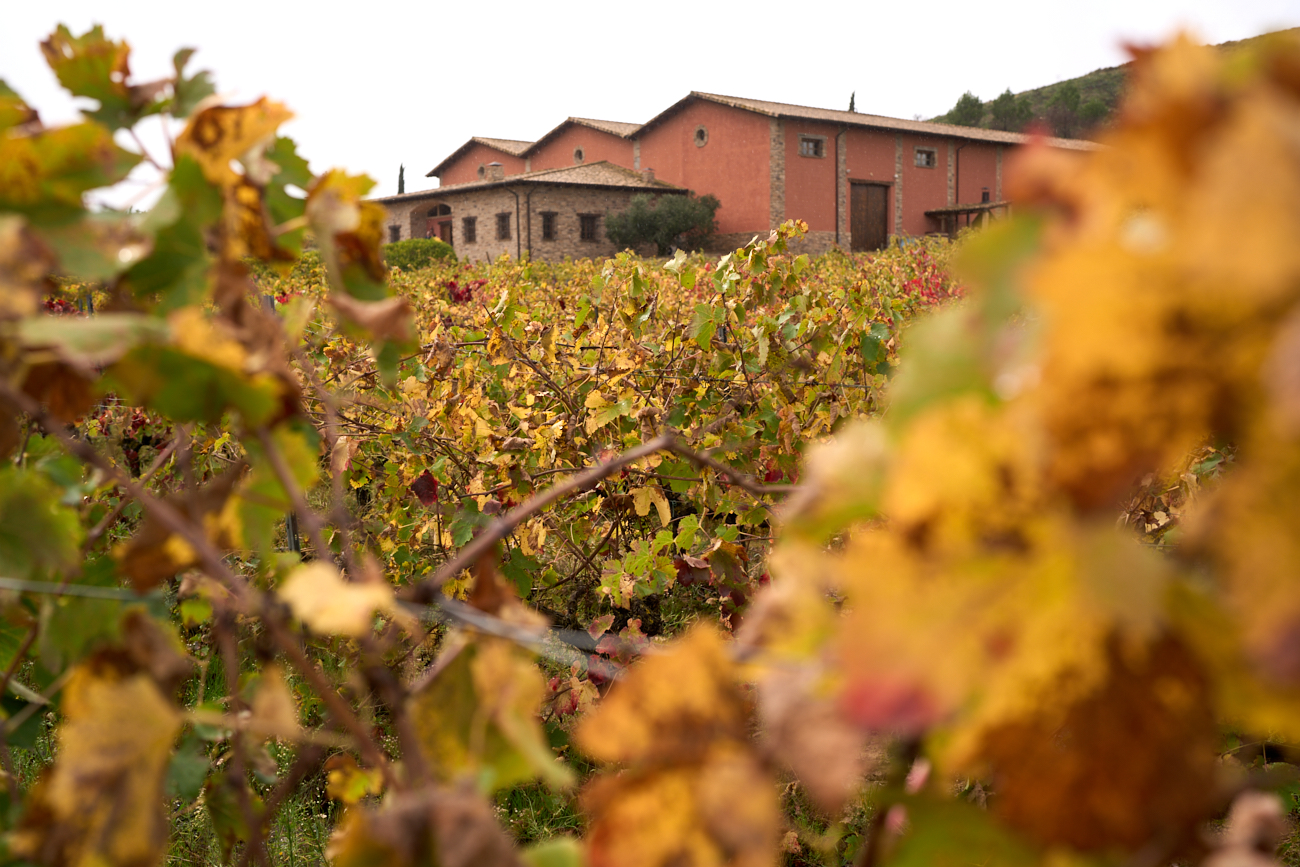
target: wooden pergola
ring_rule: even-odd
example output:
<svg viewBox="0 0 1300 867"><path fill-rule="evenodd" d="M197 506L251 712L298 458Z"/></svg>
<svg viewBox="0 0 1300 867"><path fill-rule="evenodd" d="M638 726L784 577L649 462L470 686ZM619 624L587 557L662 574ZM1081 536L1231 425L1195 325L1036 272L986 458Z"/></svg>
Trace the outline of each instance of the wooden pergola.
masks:
<svg viewBox="0 0 1300 867"><path fill-rule="evenodd" d="M1009 216L1011 203L1004 201L960 204L925 211L926 216L936 219L940 225L940 231L953 238L961 227L973 225L985 225L996 216Z"/></svg>

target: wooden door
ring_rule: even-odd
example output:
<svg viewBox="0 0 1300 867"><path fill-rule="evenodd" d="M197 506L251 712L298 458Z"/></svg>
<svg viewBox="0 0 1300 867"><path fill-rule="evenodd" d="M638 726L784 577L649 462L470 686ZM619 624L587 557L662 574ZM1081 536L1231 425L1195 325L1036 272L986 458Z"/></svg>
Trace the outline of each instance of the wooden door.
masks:
<svg viewBox="0 0 1300 867"><path fill-rule="evenodd" d="M452 222L448 220L438 223L438 237L444 242L450 245L453 243L452 236Z"/></svg>
<svg viewBox="0 0 1300 867"><path fill-rule="evenodd" d="M888 236L887 218L888 186L882 184L852 183L851 188L850 205L851 250L856 251L869 251L883 248L887 244Z"/></svg>

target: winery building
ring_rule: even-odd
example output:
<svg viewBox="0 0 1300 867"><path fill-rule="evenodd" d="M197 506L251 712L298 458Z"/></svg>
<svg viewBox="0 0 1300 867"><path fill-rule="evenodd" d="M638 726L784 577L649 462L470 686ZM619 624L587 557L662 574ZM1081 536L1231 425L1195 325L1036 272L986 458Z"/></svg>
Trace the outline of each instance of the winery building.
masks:
<svg viewBox="0 0 1300 867"><path fill-rule="evenodd" d="M731 250L788 219L803 219L810 227L803 249L813 254L833 248L876 250L893 238L954 231L960 225L1004 212L1003 167L1010 153L1030 139L1022 134L693 92L641 125L570 117L534 143L474 137L428 172L443 185L433 190L380 199L390 213L390 238L435 236L451 242L462 257L508 254L546 259L615 253L603 233L603 217L624 209L636 193L715 195L721 202L712 247ZM1087 151L1097 145L1081 140L1045 139L1048 146ZM481 240L484 214L491 219L491 241ZM510 237L500 236L508 216L512 220Z"/></svg>

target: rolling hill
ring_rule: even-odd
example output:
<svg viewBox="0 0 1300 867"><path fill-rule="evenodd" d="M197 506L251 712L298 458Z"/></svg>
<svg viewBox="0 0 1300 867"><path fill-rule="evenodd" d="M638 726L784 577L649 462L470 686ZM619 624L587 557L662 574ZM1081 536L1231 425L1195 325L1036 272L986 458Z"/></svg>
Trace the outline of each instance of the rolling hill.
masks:
<svg viewBox="0 0 1300 867"><path fill-rule="evenodd" d="M1072 137L1087 137L1087 127L1100 125L1117 106L1122 96L1128 68L1131 63L1118 66L1098 69L1084 75L1036 88L1016 93L1015 98L1027 105L1030 122L1040 122L1056 129L1058 133L1073 133ZM1077 91L1076 116L1090 103L1097 102L1105 111L1099 122L1088 123L1084 117L1062 118L1062 108L1052 109L1054 100L1072 101L1066 92L1071 86ZM1225 52L1235 52L1273 34L1265 34L1252 38L1221 43L1214 47ZM978 126L992 127L992 100L984 102L984 111ZM1071 130L1059 128L1062 119L1068 121L1073 120L1076 128ZM933 119L938 121L959 122L946 114ZM1300 27L1277 32L1300 33Z"/></svg>

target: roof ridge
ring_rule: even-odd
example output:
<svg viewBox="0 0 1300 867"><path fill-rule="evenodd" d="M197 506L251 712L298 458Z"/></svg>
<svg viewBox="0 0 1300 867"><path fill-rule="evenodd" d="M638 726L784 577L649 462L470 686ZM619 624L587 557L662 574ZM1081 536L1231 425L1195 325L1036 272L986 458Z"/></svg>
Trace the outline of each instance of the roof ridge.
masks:
<svg viewBox="0 0 1300 867"><path fill-rule="evenodd" d="M529 141L473 135L441 161L424 176L429 177L440 177L442 172L448 164L456 160L474 144L479 144L499 150L513 157L520 157L534 143ZM522 147L515 149L500 147L495 143L505 143L521 145Z"/></svg>
<svg viewBox="0 0 1300 867"><path fill-rule="evenodd" d="M841 121L856 120L861 126L880 126L897 130L919 132L963 138L1021 144L1029 142L1035 136L1031 133L987 129L982 127L970 127L940 122L900 118L854 111L812 106L746 97L740 97L692 90L685 99L695 97L778 118L787 113L753 105L758 102L765 106L794 109L790 116L802 116L810 120L830 121L830 118L819 118L809 112L833 114ZM1086 139L1064 139L1056 137L1043 137L1052 146L1073 149L1091 149L1099 145ZM679 101L643 125L643 129L678 106L683 100Z"/></svg>
<svg viewBox="0 0 1300 867"><path fill-rule="evenodd" d="M651 189L686 192L685 188L657 179L647 180L642 172L619 165L608 160L602 160L593 162L509 175L499 180L476 180L419 191L375 198L379 202L404 200L414 198L434 198L444 192L453 193L471 189L507 185L515 183L545 182L546 176L561 175L554 182L641 189ZM564 181L563 174L584 173L590 174L592 169L607 171L613 170L615 174L641 183L625 185L614 183L601 183L598 177L588 180Z"/></svg>

